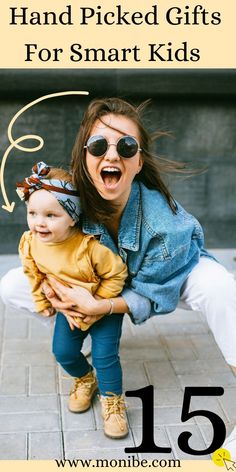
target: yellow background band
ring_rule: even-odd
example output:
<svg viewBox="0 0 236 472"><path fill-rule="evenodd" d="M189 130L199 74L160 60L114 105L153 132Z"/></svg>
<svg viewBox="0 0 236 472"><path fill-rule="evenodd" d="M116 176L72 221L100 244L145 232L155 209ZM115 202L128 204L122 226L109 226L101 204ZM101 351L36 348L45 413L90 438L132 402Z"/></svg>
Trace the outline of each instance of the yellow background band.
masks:
<svg viewBox="0 0 236 472"><path fill-rule="evenodd" d="M11 472L15 471L20 472L42 472L42 467L45 472L54 472L58 471L63 470L67 472L70 471L87 472L91 470L98 472L104 472L105 470L109 471L113 470L117 472L122 472L125 470L128 472L144 472L145 470L153 472L154 470L190 472L218 472L222 470L226 470L226 468L223 469L218 467L211 461L207 460L196 461L190 460L192 461L183 460L181 463L181 467L160 467L154 468L149 465L146 467L139 467L131 468L127 467L123 468L115 467L104 468L100 467L98 468L92 465L88 468L79 466L77 467L70 467L68 462L64 467L58 467L55 461L1 461L1 470L5 472Z"/></svg>
<svg viewBox="0 0 236 472"><path fill-rule="evenodd" d="M13 2L13 0L4 0L1 5L0 24L1 37L0 68L140 68L234 68L236 64L236 55L234 51L236 8L236 1L208 0L201 1L183 0L166 0L138 2L133 0L102 1L86 0L82 3L75 0L59 0L52 2L45 0L22 0L22 2ZM154 19L154 5L157 12L158 25L149 25L145 23L141 25L95 25L100 13L103 22L104 14L113 10L117 21L119 4L122 12L128 11L127 21L135 11L145 15L149 13L148 18L151 23ZM55 12L58 20L60 13L63 22L69 21L74 24L60 25L21 25L21 19L17 20L18 25L9 25L12 18L11 9L17 7L17 13L22 13L21 7L28 8L25 21L30 22L33 16L35 23L35 12L39 12L41 23L45 21L43 12ZM185 24L187 12L189 15L189 21L193 22L194 18L192 11L196 5L200 5L207 13L204 18L211 23L211 16L213 12L220 12L221 23L217 25L204 25L202 13L197 14L199 25ZM171 19L177 22L177 17L184 17L180 25L170 25L166 19L166 12L173 7L181 8L181 14L175 15L176 10L172 10ZM92 8L96 11L94 17L90 18L87 25L80 25L82 18L82 7ZM89 48L100 48L104 50L104 62L100 52L95 62L92 53L88 58L85 51ZM37 44L37 50L32 47L31 61L26 62L27 50L25 44ZM156 47L148 44L157 45L164 44L159 51L164 60L160 59L150 52ZM191 61L191 49L199 49L200 60ZM81 56L71 50L72 44L79 44ZM180 51L177 55L181 60L177 60L175 56L176 52L180 48L185 49L185 53ZM141 16L136 13L135 22L141 21ZM45 50L39 59L41 49L49 49L49 54ZM109 49L114 49L111 57L109 61ZM132 50L124 55L123 48ZM62 52L54 53L54 49L62 49ZM74 55L74 62L69 58ZM108 16L109 22L112 16ZM117 57L114 54L117 49ZM79 50L77 45L74 49Z"/></svg>

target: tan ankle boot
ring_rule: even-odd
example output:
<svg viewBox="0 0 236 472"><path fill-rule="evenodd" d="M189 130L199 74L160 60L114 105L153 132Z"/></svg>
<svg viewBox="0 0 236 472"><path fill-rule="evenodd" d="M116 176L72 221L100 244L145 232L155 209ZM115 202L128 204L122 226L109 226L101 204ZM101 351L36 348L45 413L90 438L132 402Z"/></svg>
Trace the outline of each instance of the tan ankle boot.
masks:
<svg viewBox="0 0 236 472"><path fill-rule="evenodd" d="M128 426L125 411L125 405L123 395L117 395L113 394L112 396L102 396L100 397L102 409L102 415L104 422L104 432L106 436L113 438L120 438L125 437L128 433Z"/></svg>
<svg viewBox="0 0 236 472"><path fill-rule="evenodd" d="M74 386L70 392L69 404L68 406L70 411L76 413L80 413L86 411L91 406L91 402L94 394L97 389L97 382L94 371L92 371L82 377L74 379Z"/></svg>

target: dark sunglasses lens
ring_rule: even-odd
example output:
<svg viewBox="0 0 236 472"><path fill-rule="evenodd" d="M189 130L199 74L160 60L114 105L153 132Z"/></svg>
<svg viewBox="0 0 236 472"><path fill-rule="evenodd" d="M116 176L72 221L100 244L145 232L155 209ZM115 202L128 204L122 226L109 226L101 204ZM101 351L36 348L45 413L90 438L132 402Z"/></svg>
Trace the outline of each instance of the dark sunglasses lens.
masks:
<svg viewBox="0 0 236 472"><path fill-rule="evenodd" d="M96 157L98 157L102 156L106 153L108 145L107 146L107 142L105 138L101 136L94 136L90 137L87 144L87 148L90 154Z"/></svg>
<svg viewBox="0 0 236 472"><path fill-rule="evenodd" d="M134 156L137 153L138 149L138 144L136 140L133 137L129 136L125 136L120 139L117 144L117 151L120 156L126 158L130 158Z"/></svg>

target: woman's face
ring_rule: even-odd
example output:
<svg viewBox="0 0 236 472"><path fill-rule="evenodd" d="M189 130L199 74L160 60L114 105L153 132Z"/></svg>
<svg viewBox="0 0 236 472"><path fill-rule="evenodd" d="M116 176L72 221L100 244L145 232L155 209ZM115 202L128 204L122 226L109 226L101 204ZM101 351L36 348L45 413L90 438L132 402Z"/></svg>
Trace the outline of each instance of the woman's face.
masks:
<svg viewBox="0 0 236 472"><path fill-rule="evenodd" d="M132 181L142 168L142 160L140 150L133 157L124 159L117 154L116 145L117 141L123 136L131 136L136 138L140 148L140 139L137 126L131 119L121 115L108 114L102 118L103 122L96 120L89 136L99 135L106 138L109 144L107 151L103 157L94 157L87 149L86 156L86 160L87 168L95 186L100 195L105 199L113 202L119 205L120 212L124 209L130 194Z"/></svg>

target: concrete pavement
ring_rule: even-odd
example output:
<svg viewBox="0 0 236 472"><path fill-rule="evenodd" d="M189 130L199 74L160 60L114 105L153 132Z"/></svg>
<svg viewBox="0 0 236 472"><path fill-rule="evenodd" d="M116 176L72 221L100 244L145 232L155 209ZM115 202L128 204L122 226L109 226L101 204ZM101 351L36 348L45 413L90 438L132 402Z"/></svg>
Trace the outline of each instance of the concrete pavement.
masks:
<svg viewBox="0 0 236 472"><path fill-rule="evenodd" d="M52 327L45 326L39 321L25 312L17 312L4 306L0 301L0 346L1 366L0 389L0 459L51 459L68 458L109 459L128 458L123 448L140 444L142 435L142 415L141 400L137 398L127 398L130 432L128 437L122 440L113 440L105 437L102 428L99 399L95 399L93 406L89 411L79 415L70 413L66 407L71 380L56 364L51 352ZM191 409L207 409L216 413L224 422L229 434L236 422L236 378L225 362L201 314L177 309L174 314L153 318L140 327L134 327L126 316L121 345L121 357L123 368L125 390L135 390L150 384L154 384L154 401L155 443L160 446L171 447L172 452L168 454L131 454L141 458L151 458L206 459L210 456L192 456L184 453L178 448L177 439L181 431L190 431L194 434L189 444L195 449L204 449L212 442L212 428L207 418L196 416L185 423L181 423L181 415L184 386L224 386L224 396L198 397L191 400ZM236 271L236 250L214 251L222 262L231 270ZM18 265L18 256L0 256L0 276L10 268Z"/></svg>

